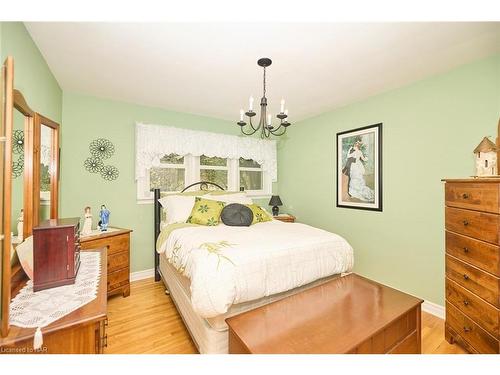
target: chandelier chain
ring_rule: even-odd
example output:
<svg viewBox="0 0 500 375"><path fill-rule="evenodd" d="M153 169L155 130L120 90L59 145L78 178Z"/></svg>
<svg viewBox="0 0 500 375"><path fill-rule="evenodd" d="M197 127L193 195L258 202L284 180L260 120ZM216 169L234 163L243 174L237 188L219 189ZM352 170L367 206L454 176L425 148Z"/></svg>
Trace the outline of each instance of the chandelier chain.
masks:
<svg viewBox="0 0 500 375"><path fill-rule="evenodd" d="M265 99L266 96L266 69L264 66L263 81L263 95Z"/></svg>

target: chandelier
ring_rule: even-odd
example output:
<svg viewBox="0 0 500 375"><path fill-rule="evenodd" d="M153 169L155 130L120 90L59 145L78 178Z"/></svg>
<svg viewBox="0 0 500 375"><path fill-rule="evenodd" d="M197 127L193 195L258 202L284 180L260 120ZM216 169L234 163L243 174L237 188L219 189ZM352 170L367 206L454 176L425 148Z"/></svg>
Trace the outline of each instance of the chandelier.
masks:
<svg viewBox="0 0 500 375"><path fill-rule="evenodd" d="M236 124L240 126L241 132L245 135L252 135L260 130L260 138L267 138L271 135L278 136L285 134L287 127L291 125L287 120L288 116L288 110L285 110L285 102L283 98L281 101L280 113L275 116L280 121L277 127L272 124L272 115L267 113L266 82L266 68L272 64L272 60L268 58L262 58L258 60L257 64L263 68L263 95L260 104L261 110L259 124L255 127L252 122L252 118L257 115L253 110L254 97L250 96L249 101L249 109L246 113L242 108L240 111L240 121ZM244 121L244 115L248 116L248 121L249 127L247 126L247 122Z"/></svg>

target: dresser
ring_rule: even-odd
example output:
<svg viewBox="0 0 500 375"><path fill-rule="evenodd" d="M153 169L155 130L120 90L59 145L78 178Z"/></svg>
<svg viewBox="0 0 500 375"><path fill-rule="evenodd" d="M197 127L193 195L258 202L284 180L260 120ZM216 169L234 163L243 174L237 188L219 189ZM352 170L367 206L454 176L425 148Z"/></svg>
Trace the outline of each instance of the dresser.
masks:
<svg viewBox="0 0 500 375"><path fill-rule="evenodd" d="M94 235L80 237L81 250L86 250L100 248L104 247L107 248L107 293L108 297L117 294L122 294L123 297L128 297L130 294L130 282L129 278L130 272L130 234L133 230L121 228L108 228L109 230L105 232L101 232Z"/></svg>
<svg viewBox="0 0 500 375"><path fill-rule="evenodd" d="M457 343L472 353L500 353L499 345L500 333L499 325L500 313L500 194L500 179L482 179L445 179L445 215L446 279L445 283L446 307L445 335L448 342Z"/></svg>
<svg viewBox="0 0 500 375"><path fill-rule="evenodd" d="M0 354L41 354L45 353L52 354L102 354L107 344L107 301L105 284L106 280L105 264L102 260L106 258L106 249L97 249L101 257L101 262L100 280L96 298L74 311L43 328L43 347L38 351L33 351L33 342L36 328L23 328L11 325L8 336L0 338Z"/></svg>

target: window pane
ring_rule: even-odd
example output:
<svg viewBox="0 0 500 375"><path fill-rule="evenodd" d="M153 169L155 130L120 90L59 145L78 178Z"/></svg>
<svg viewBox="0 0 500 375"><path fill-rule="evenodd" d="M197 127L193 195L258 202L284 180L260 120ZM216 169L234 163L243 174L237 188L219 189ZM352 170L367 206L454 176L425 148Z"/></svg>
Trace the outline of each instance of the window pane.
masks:
<svg viewBox="0 0 500 375"><path fill-rule="evenodd" d="M217 184L227 190L228 172L229 171L223 170L200 169L200 177L201 181L207 181L212 182Z"/></svg>
<svg viewBox="0 0 500 375"><path fill-rule="evenodd" d="M160 162L164 164L183 164L184 162L184 157L177 154L171 153L172 154L164 155L160 160Z"/></svg>
<svg viewBox="0 0 500 375"><path fill-rule="evenodd" d="M260 168L261 166L260 164L255 161L251 159L247 159L241 158L239 160L239 165L240 167L255 168Z"/></svg>
<svg viewBox="0 0 500 375"><path fill-rule="evenodd" d="M262 172L260 171L240 171L240 187L244 187L245 190L261 190L263 189L262 178Z"/></svg>
<svg viewBox="0 0 500 375"><path fill-rule="evenodd" d="M183 189L185 184L185 169L169 168L152 168L150 171L150 189L159 188L165 191L179 191Z"/></svg>
<svg viewBox="0 0 500 375"><path fill-rule="evenodd" d="M204 155L200 155L200 165L209 166L227 166L227 159L225 158L213 157L209 157Z"/></svg>

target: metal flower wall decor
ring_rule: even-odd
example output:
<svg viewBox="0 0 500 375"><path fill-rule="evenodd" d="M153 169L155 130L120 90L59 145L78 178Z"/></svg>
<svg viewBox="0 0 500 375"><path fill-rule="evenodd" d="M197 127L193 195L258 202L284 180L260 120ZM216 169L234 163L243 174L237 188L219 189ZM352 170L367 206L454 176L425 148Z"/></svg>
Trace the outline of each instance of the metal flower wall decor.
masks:
<svg viewBox="0 0 500 375"><path fill-rule="evenodd" d="M117 179L119 175L119 170L115 166L109 165L104 165L104 160L108 159L113 156L115 149L114 145L108 139L100 138L92 141L89 146L90 155L84 162L84 166L87 171L91 173L99 173L103 179L108 181L112 181Z"/></svg>
<svg viewBox="0 0 500 375"><path fill-rule="evenodd" d="M101 138L100 138L91 142L89 149L92 156L96 158L102 159L102 160L110 158L114 153L115 149L114 150L114 146L109 140Z"/></svg>
<svg viewBox="0 0 500 375"><path fill-rule="evenodd" d="M14 130L13 136L12 149L13 154L18 156L17 160L12 161L12 174L13 178L19 177L22 173L24 169L24 131L20 130Z"/></svg>

